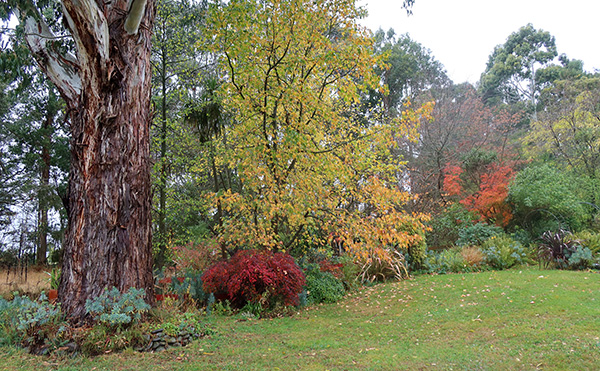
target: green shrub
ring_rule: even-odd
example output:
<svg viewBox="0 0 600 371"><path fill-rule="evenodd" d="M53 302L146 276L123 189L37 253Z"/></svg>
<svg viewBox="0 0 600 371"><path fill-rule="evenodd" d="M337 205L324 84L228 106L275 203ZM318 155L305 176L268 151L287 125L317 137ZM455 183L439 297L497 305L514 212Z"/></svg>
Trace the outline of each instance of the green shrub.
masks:
<svg viewBox="0 0 600 371"><path fill-rule="evenodd" d="M426 237L427 245L431 247L442 248L449 248L455 245L457 240L459 239L459 231L467 226L472 225L477 219L474 213L468 211L465 207L458 203L451 206L435 217L429 222L430 231L427 232Z"/></svg>
<svg viewBox="0 0 600 371"><path fill-rule="evenodd" d="M577 246L575 250L568 259L568 265L570 269L580 270L590 268L594 262L592 253L590 249L586 247Z"/></svg>
<svg viewBox="0 0 600 371"><path fill-rule="evenodd" d="M573 230L580 229L589 217L589 213L585 208L578 194L582 189L582 179L575 177L568 173L548 164L532 165L520 171L509 186L508 200L513 206L513 222L528 229L532 237L540 236L546 230L555 230L559 228L567 228Z"/></svg>
<svg viewBox="0 0 600 371"><path fill-rule="evenodd" d="M126 326L141 320L141 315L151 308L144 300L145 294L145 289L130 288L127 292L122 293L114 286L111 290L105 289L103 293L96 298L86 300L85 307L87 313L91 315L96 321L109 327L117 327Z"/></svg>
<svg viewBox="0 0 600 371"><path fill-rule="evenodd" d="M481 245L485 241L489 239L494 236L498 236L503 234L503 229L499 227L494 225L489 225L485 223L480 222L475 224L466 226L464 228L460 229L458 233L459 237L456 243L459 246L464 246Z"/></svg>
<svg viewBox="0 0 600 371"><path fill-rule="evenodd" d="M330 272L322 272L318 264L308 264L305 271L307 300L309 304L322 303L334 303L342 299L345 294L344 284L339 280Z"/></svg>
<svg viewBox="0 0 600 371"><path fill-rule="evenodd" d="M43 293L39 300L35 301L25 296L16 296L10 301L0 298L0 344L11 344L15 345L20 344L27 346L39 346L45 344L49 336L56 337L60 333L59 329L63 322L60 306L48 302L47 297Z"/></svg>
<svg viewBox="0 0 600 371"><path fill-rule="evenodd" d="M437 251L428 251L424 264L424 270L429 273L436 273L441 274L450 273L467 272L472 270L471 266L467 263L461 253L461 247L454 247L454 248Z"/></svg>
<svg viewBox="0 0 600 371"><path fill-rule="evenodd" d="M596 233L588 230L584 230L573 234L572 238L578 241L581 246L590 249L593 255L596 255L600 254L600 233Z"/></svg>
<svg viewBox="0 0 600 371"><path fill-rule="evenodd" d="M520 242L516 241L509 236L505 235L500 235L498 236L494 236L485 241L482 245L482 251L486 258L486 263L491 267L495 269L506 269L514 266L514 265L523 263L527 255L525 250Z"/></svg>
<svg viewBox="0 0 600 371"><path fill-rule="evenodd" d="M121 351L127 348L136 348L144 345L148 342L146 336L144 329L139 324L135 324L127 328L122 328L116 329L103 323L98 323L92 327L85 329L79 334L77 339L83 353L89 355L98 355L111 352L116 352Z"/></svg>
<svg viewBox="0 0 600 371"><path fill-rule="evenodd" d="M399 230L413 236L420 236L409 243L405 250L402 251L406 259L407 265L411 270L417 270L422 268L426 255L427 250L426 235L425 230L421 224L406 223L398 228Z"/></svg>
<svg viewBox="0 0 600 371"><path fill-rule="evenodd" d="M360 285L358 278L360 274L360 266L354 262L354 258L348 255L343 255L333 259L333 261L341 265L340 269L342 274L340 278L339 278L342 282L346 291L350 291L358 288Z"/></svg>

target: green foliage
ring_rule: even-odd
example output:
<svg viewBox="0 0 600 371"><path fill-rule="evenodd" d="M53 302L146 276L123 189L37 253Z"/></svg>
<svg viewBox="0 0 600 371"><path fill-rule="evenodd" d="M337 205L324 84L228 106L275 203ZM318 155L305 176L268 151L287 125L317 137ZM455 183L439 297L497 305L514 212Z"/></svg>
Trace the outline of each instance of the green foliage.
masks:
<svg viewBox="0 0 600 371"><path fill-rule="evenodd" d="M211 314L215 315L230 316L235 312L230 303L229 300L219 301L214 300L215 296L211 294L213 299L212 302L210 300L207 309L207 314L211 315Z"/></svg>
<svg viewBox="0 0 600 371"><path fill-rule="evenodd" d="M568 265L570 269L580 270L590 268L594 262L593 256L591 251L588 247L576 246L575 250L568 259Z"/></svg>
<svg viewBox="0 0 600 371"><path fill-rule="evenodd" d="M427 257L424 263L424 271L428 273L436 273L440 274L451 273L468 272L472 270L472 268L462 256L460 247L453 247L453 248L436 251L431 250L427 252Z"/></svg>
<svg viewBox="0 0 600 371"><path fill-rule="evenodd" d="M192 299L199 305L204 305L207 301L209 294L204 292L203 287L202 277L202 273L189 271L184 274L183 280L176 279L172 279L171 286L172 292L176 294L181 298L187 295Z"/></svg>
<svg viewBox="0 0 600 371"><path fill-rule="evenodd" d="M411 39L408 34L397 36L392 28L386 32L380 29L374 34L375 54L381 54L386 56L386 66L377 66L377 74L383 76L383 81L390 91L372 90L363 101L370 109L376 108L385 99L391 117L398 116L402 110L402 104L407 98L412 100L427 89L440 87L449 81L442 64L431 55L431 51L419 43Z"/></svg>
<svg viewBox="0 0 600 371"><path fill-rule="evenodd" d="M600 234L589 230L584 230L573 234L572 238L578 241L581 246L587 248L595 255L600 254Z"/></svg>
<svg viewBox="0 0 600 371"><path fill-rule="evenodd" d="M493 236L487 240L482 245L482 251L485 255L487 264L491 267L497 269L507 269L516 265L524 262L527 255L526 251L520 242L516 241L507 235L501 234L496 236Z"/></svg>
<svg viewBox="0 0 600 371"><path fill-rule="evenodd" d="M454 245L459 238L459 231L474 223L477 219L473 212L469 211L459 203L455 203L438 215L433 218L429 223L431 229L426 236L427 243L430 247L441 248L448 248Z"/></svg>
<svg viewBox="0 0 600 371"><path fill-rule="evenodd" d="M598 144L600 140L600 128L597 123L600 110L600 81L599 77L589 78L585 77L570 81L558 81L546 91L546 107L537 120L531 124L531 129L522 140L524 152L526 156L533 159L542 158L549 158L556 162L559 167L575 174L578 185L587 182L591 183L591 196L587 201L597 204L598 196L598 179L600 175L600 158L598 154Z"/></svg>
<svg viewBox="0 0 600 371"><path fill-rule="evenodd" d="M344 284L339 280L330 272L322 272L318 264L308 264L305 269L307 298L309 304L318 303L334 303L340 300L345 294Z"/></svg>
<svg viewBox="0 0 600 371"><path fill-rule="evenodd" d="M578 230L589 216L577 195L577 183L572 177L547 164L529 166L519 172L509 187L509 202L513 205L514 217L514 223L522 226L528 230L532 238L536 238L546 230L569 229Z"/></svg>
<svg viewBox="0 0 600 371"><path fill-rule="evenodd" d="M16 296L10 302L0 297L0 344L34 344L43 343L49 331L49 327L57 326L62 320L62 316L60 310L60 306L48 302L45 294L42 294L37 302L25 296Z"/></svg>
<svg viewBox="0 0 600 371"><path fill-rule="evenodd" d="M505 43L496 47L490 56L485 71L481 77L481 91L486 102L493 103L498 103L502 102L511 103L530 100L534 103L539 87L530 82L534 79L535 68L540 65L545 65L552 61L557 55L555 39L550 33L542 30L537 30L529 23L510 35Z"/></svg>
<svg viewBox="0 0 600 371"><path fill-rule="evenodd" d="M145 289L130 288L127 292L121 293L115 286L111 289L106 289L101 295L96 298L86 300L85 307L87 313L92 315L95 320L102 324L112 328L119 328L127 326L140 321L143 313L151 308L144 300L145 294Z"/></svg>
<svg viewBox="0 0 600 371"><path fill-rule="evenodd" d="M486 223L479 222L475 224L466 226L458 231L458 235L459 237L456 243L459 246L475 245L479 245L493 236L497 236L502 234L503 232L502 228L494 225L490 225Z"/></svg>
<svg viewBox="0 0 600 371"><path fill-rule="evenodd" d="M181 333L186 332L190 334L195 338L205 335L211 334L212 330L202 321L202 313L196 310L181 311L174 307L171 308L160 306L149 311L150 319L153 323L150 327L151 330L163 329L166 334L175 337Z"/></svg>
<svg viewBox="0 0 600 371"><path fill-rule="evenodd" d="M359 287L360 285L358 278L360 274L360 267L354 260L350 255L345 254L332 260L342 266L340 267L341 273L341 277L339 277L343 284L346 291L350 291L355 289Z"/></svg>
<svg viewBox="0 0 600 371"><path fill-rule="evenodd" d="M49 278L50 288L53 289L57 290L59 286L60 283L61 269L56 267L51 270L51 272L46 272L49 276Z"/></svg>
<svg viewBox="0 0 600 371"><path fill-rule="evenodd" d="M102 323L98 323L80 334L79 343L83 353L89 355L98 355L113 352L121 351L127 348L133 348L145 345L146 341L145 335L142 327L136 324L127 328L117 330L112 326Z"/></svg>

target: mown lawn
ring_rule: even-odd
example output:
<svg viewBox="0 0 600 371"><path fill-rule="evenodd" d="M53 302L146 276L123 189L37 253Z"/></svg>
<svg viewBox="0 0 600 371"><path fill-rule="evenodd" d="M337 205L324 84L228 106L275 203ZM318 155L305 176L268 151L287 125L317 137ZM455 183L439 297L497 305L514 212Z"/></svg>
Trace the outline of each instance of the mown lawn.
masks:
<svg viewBox="0 0 600 371"><path fill-rule="evenodd" d="M354 293L338 304L318 306L301 311L293 317L268 320L245 320L241 317L214 316L207 319L217 333L185 348L154 354L141 354L133 351L90 358L60 359L35 357L11 348L0 348L0 369L63 370L378 370L587 370L600 369L600 274L593 272L554 271L523 268L508 271L432 276L419 276L411 280L373 286Z"/></svg>

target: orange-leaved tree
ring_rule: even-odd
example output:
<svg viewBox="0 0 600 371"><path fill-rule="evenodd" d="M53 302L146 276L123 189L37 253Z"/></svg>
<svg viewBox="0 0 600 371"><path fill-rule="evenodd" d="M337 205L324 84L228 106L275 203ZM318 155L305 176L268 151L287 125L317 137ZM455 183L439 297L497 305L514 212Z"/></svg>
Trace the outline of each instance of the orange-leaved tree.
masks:
<svg viewBox="0 0 600 371"><path fill-rule="evenodd" d="M468 210L475 212L480 218L480 220L496 224L500 226L507 226L512 217L510 206L505 202L508 195L508 187L515 174L513 168L507 164L497 163L492 163L484 167L480 174L477 174L476 182L469 182L466 172L462 167L454 165L448 165L445 170L444 188L448 195L458 198L460 203L465 206Z"/></svg>
<svg viewBox="0 0 600 371"><path fill-rule="evenodd" d="M220 93L223 104L233 115L236 124L227 127L219 151L219 162L228 164L239 178L240 187L213 193L209 196L219 217L214 228L221 244L229 248L248 247L288 250L310 237L323 241L331 234L343 236L347 246L357 256L377 248L405 247L422 235L422 215L407 215L401 208L411 196L401 188L403 163L391 160L390 150L397 136L413 136L415 123L432 110L429 104L414 110L407 106L403 116L393 120L380 120L376 112L359 112L359 97L368 87L379 86L379 80L372 68L385 62L372 56L369 35L356 21L364 13L351 2L336 0L325 1L281 0L266 1L238 0L212 11L211 44L219 54L225 80Z"/></svg>

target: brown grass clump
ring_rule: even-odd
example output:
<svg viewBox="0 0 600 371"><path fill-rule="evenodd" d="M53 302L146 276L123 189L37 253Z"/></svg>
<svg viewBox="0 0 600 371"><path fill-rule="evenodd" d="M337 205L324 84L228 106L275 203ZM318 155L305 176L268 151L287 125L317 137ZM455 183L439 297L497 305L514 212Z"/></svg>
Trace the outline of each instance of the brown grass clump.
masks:
<svg viewBox="0 0 600 371"><path fill-rule="evenodd" d="M466 264L472 267L480 266L485 258L482 252L478 247L474 246L467 246L462 248L461 252L460 252Z"/></svg>
<svg viewBox="0 0 600 371"><path fill-rule="evenodd" d="M47 272L51 269L47 267L29 267L27 271L19 269L8 269L4 268L0 269L0 296L4 297L9 296L14 292L18 292L21 294L30 294L37 295L43 291L47 291L50 289L49 276Z"/></svg>

